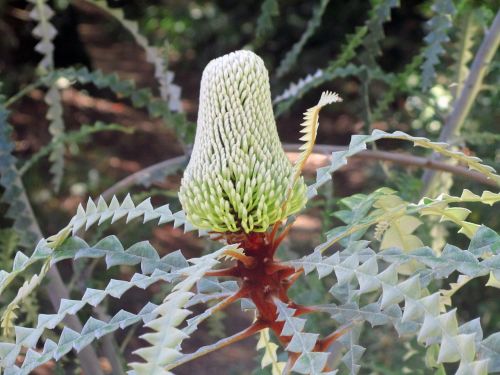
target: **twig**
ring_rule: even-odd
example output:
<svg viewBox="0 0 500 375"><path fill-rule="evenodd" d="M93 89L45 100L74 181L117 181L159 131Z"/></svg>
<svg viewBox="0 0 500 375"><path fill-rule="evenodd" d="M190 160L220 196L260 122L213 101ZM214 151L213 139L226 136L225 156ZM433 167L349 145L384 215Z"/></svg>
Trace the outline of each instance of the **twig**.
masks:
<svg viewBox="0 0 500 375"><path fill-rule="evenodd" d="M135 336L139 336L137 334L137 330L140 326L139 322L138 322L131 327L127 333L124 339L121 340L121 343L119 347L119 351L123 354L129 343Z"/></svg>
<svg viewBox="0 0 500 375"><path fill-rule="evenodd" d="M193 360L205 355L234 343L250 337L264 328L266 326L262 323L257 321L250 326L246 329L238 333L226 338L222 339L215 343L210 345L204 346L199 349L195 352L190 354L186 354L176 361L169 365L165 369L167 371Z"/></svg>
<svg viewBox="0 0 500 375"><path fill-rule="evenodd" d="M498 185L492 180L480 173L461 166L451 165L441 161L433 160L430 158L420 157L404 153L373 150L365 150L352 157L367 160L379 160L393 162L398 164L442 171L447 172L467 178L491 186L498 187ZM340 151L347 150L347 147L343 146L329 145L316 145L314 149L315 153L320 154L330 154L335 151ZM300 145L298 144L285 144L284 147L285 151L290 152L297 152Z"/></svg>
<svg viewBox="0 0 500 375"><path fill-rule="evenodd" d="M187 327L182 331L188 335L190 335L196 330L198 325L211 316L217 312L222 310L229 306L233 303L240 299L245 297L247 295L240 289L239 291L229 296L223 300L211 307L207 309L201 314L191 319L191 320ZM194 324L192 323L194 320Z"/></svg>
<svg viewBox="0 0 500 375"><path fill-rule="evenodd" d="M188 160L190 156L182 155L157 163L130 175L113 185L101 194L101 195L106 201L121 191L126 189L132 186L140 184L150 179L152 175L153 175L159 171L172 169L175 170L181 168Z"/></svg>
<svg viewBox="0 0 500 375"><path fill-rule="evenodd" d="M11 106L14 103L28 93L41 86L45 83L41 80L41 79L37 81L26 86L8 99L6 100L5 105L7 107Z"/></svg>
<svg viewBox="0 0 500 375"><path fill-rule="evenodd" d="M455 102L451 112L446 121L439 136L439 142L447 142L456 135L468 115L473 104L481 88L483 80L491 62L500 44L500 11L498 11L490 28L487 32L479 49L472 63L470 72L465 82L459 97ZM426 171L422 177L423 183L422 195L425 195L432 185L436 175L436 171ZM433 160L438 159L438 155L434 155Z"/></svg>
<svg viewBox="0 0 500 375"><path fill-rule="evenodd" d="M374 150L365 150L352 157L365 160L378 160L391 162L404 165L436 170L450 173L470 179L491 186L497 187L496 183L480 173L461 166L451 165L444 162L397 152L393 152ZM164 169L177 168L181 168L187 161L189 157L184 155L154 164L146 168L128 176L115 184L102 193L102 197L106 200L111 199L113 195L150 179L151 176ZM328 155L335 151L342 151L347 149L347 146L329 145L315 145L313 154ZM299 152L299 148L302 144L283 144L285 151L290 153Z"/></svg>
<svg viewBox="0 0 500 375"><path fill-rule="evenodd" d="M71 292L75 287L75 285L78 285L78 289L83 293L85 290L85 286L92 275L93 271L100 262L101 259L96 258L89 262L86 259L82 259L82 261L85 261L84 268L82 269L77 269L73 266L73 274L70 281L67 285L67 289Z"/></svg>

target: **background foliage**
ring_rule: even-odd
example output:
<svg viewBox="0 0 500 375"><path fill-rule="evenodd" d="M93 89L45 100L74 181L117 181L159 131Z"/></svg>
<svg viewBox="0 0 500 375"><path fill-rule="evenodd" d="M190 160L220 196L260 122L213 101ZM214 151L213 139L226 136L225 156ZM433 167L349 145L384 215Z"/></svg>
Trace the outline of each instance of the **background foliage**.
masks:
<svg viewBox="0 0 500 375"><path fill-rule="evenodd" d="M146 7L142 2L40 1L8 1L1 4L0 77L2 84L0 103L0 166L2 194L1 269L10 270L24 264L28 272L24 279L31 282L38 269L28 268L24 259L12 259L21 245L27 248L28 257L39 237L60 232L81 203L104 192L117 181L152 164L187 153L193 137L201 70L210 59L242 47L254 49L265 61L269 70L281 140L296 143L302 112L316 102L322 89L340 92L344 102L323 110L317 143L331 145L347 145L354 134L370 134L373 130L398 131L437 140L462 89L472 62L500 4L496 1L349 1L341 6L335 1L263 1L259 8L240 1L150 1ZM435 198L440 191L460 198L465 187L477 193L486 189L475 180L446 174L433 177L434 184L422 184L422 170L372 160L368 163L353 159L314 199L281 251L284 259L299 258L320 243L321 234L352 222L345 209L359 208L358 214L366 215L372 207L382 210L402 201L417 203L422 194ZM448 140L455 150L477 157L499 170L498 138L500 62L496 54L488 65L489 71L466 119ZM375 373L420 368L435 364L438 354L423 350L413 339L400 346L391 330L365 330L361 344L369 348L362 358L365 371ZM91 230L85 241L91 244L115 232L126 250L147 237L163 255L181 247L187 258L201 255L205 244L194 235L181 236L180 229L142 225L110 230L107 224ZM495 288L485 288L486 273L453 292L453 305L459 309L463 323L480 315L485 336L500 329L500 307ZM129 280L133 272L128 264L112 269L104 276L103 262L82 259L72 263L62 258L59 267L72 295L80 298L86 287L105 289L109 278ZM182 162L141 178L129 190L136 204L153 195L154 208L169 203L172 214L180 210L176 195ZM443 222L425 220L414 229L421 242L441 248L445 242L473 251L464 235L456 233L455 224L467 229L463 210L456 219ZM168 290L153 283L146 293L129 291L117 304L104 302L101 319L119 314L121 307L133 305L136 312L150 313L146 300L159 304ZM198 342L187 343L190 349L245 324L249 317L235 309L232 317L211 316ZM17 320L27 326L35 324L37 313L52 310L44 294L50 285L44 284L16 308ZM255 343L242 346L229 370L227 362L212 356L193 366L243 373L252 371L258 362L246 360ZM329 283L310 275L292 291L302 303L327 303ZM466 222L485 223L498 233L500 223L494 209L475 203ZM133 329L117 333L118 342L125 342L120 357L130 359L132 350L143 345ZM389 193L390 201L375 204L373 191L382 185L399 191L399 199ZM379 223L366 237L382 242L393 226ZM307 331L330 331L332 322L320 318L308 320ZM378 142L380 149L392 151L406 149L409 145L397 139ZM57 367L66 371L78 367L78 359L71 355ZM0 297L3 307L17 295L9 289ZM356 366L361 353L351 352L350 367ZM178 227L183 217L172 217ZM335 229L322 242L335 236ZM81 318L89 313L82 307ZM185 368L186 374L198 367ZM425 155L417 149L410 152Z"/></svg>

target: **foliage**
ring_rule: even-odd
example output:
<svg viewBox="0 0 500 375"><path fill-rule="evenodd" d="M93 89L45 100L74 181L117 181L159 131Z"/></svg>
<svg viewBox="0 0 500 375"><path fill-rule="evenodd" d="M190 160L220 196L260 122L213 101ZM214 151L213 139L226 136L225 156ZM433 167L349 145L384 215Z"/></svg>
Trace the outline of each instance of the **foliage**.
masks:
<svg viewBox="0 0 500 375"><path fill-rule="evenodd" d="M257 21L256 36L257 41L263 40L265 37L273 31L273 18L279 16L279 5L277 0L266 0L262 2L260 15Z"/></svg>
<svg viewBox="0 0 500 375"><path fill-rule="evenodd" d="M160 97L167 103L170 110L176 112L182 112L180 100L181 88L177 85L173 84L174 73L167 70L167 66L166 54L156 47L150 45L147 39L139 32L139 28L136 22L126 19L121 8L110 8L105 1L96 0L94 3L109 13L128 31L132 34L136 42L145 50L147 61L153 64L155 69L155 75L160 87Z"/></svg>
<svg viewBox="0 0 500 375"><path fill-rule="evenodd" d="M352 35L348 35L346 43L342 50L343 51L337 59L331 62L325 70L319 69L312 75L308 75L304 78L300 79L297 83L291 83L288 88L274 99L274 103L277 104L276 111L278 116L292 105L296 100L301 98L305 93L323 83L338 77L346 77L350 75L356 75L360 68L352 64L348 64L349 60L354 57L356 48L361 44L363 36L367 33L367 27L361 27Z"/></svg>
<svg viewBox="0 0 500 375"><path fill-rule="evenodd" d="M314 9L314 13L309 22L306 30L302 35L300 39L292 48L286 55L278 67L276 73L278 77L281 77L287 73L296 62L299 56L301 51L309 38L312 36L316 29L320 26L321 22L321 18L325 11L325 10L329 3L329 0L321 0L317 8Z"/></svg>
<svg viewBox="0 0 500 375"><path fill-rule="evenodd" d="M180 92L167 58L167 41L157 48L142 34L140 21L132 20L126 8L112 7L104 0L87 1L110 15L144 49L159 86L159 96L115 75L87 68L57 68L54 54L57 29L52 23L59 8L52 9L45 0L30 0L37 51L41 56L33 82L8 98L0 95L0 183L6 212L0 232L0 288L1 314L0 371L7 375L29 374L39 366L77 354L82 369L89 362L84 350L101 350L95 342L109 340L121 330L128 330L124 348L134 339L135 359L126 364L131 349L111 350L113 344L101 346L115 373L144 374L171 374L177 367L259 333L258 347L263 374L356 374L365 368L389 374L385 360L373 364L373 336L393 327L406 357L399 359L387 350L388 363L400 363L412 355L426 365L426 372L482 375L500 371L500 335L478 311L466 311L460 299L463 291L476 282L486 296L500 289L500 238L497 218L485 219L500 203L500 177L490 163L498 136L491 128L476 130L468 123L460 137L436 141L442 120L455 110L464 95L474 102L479 91L469 94L465 84L481 57L476 51L478 36L490 37L496 23L490 13L491 31L477 26L493 6L437 0L424 2L423 12L430 11L423 48L401 64L398 72L387 71L383 60L388 38L384 29L401 3L395 0L373 0L365 23L345 37L336 57L295 83L281 82L281 77L310 69L308 55L324 31L329 0L316 2L300 38L284 48L284 56L275 67L277 87L289 87L271 101L264 63L251 52L230 54L246 63L232 70L234 62L227 55L211 64L202 81L197 140L181 186L191 182L194 187L184 195L157 188L120 198L111 193L141 182L146 188L185 167L194 137L194 127L182 110ZM63 115L63 92L71 86L86 91L89 85L110 91L119 100L145 111L150 118L159 118L171 129L185 152L172 164L159 163L126 178L96 199L89 198L54 236L43 236L31 204L37 200L30 193L30 174L47 159L55 193L61 191L72 163L66 161L66 151L77 144L93 143L89 137L108 131L133 132L133 127L99 121L69 131ZM315 177L301 176L321 134L319 111L326 106L342 99L331 91L324 91L318 103L304 113L298 157L293 165L287 162L276 133L272 104L277 116L294 111L294 105L316 88L351 78L359 85L359 103L346 94L335 109L351 104L367 127L366 135L353 134L347 147L334 150L327 164L315 169ZM334 190L331 177L355 157L377 155L378 147L399 147L404 141L416 145L430 167L453 171L471 179L453 189L438 185L439 194L418 196L414 191L415 177L393 171L388 165L373 168L373 176L382 170L386 187L372 189L379 178L367 179L363 192L340 198ZM35 89L42 89L50 140L29 158L18 153L10 120L16 102ZM213 319L236 302L254 318L245 329L188 353L182 345ZM197 230L198 241L208 249L201 255L187 249L165 253L156 240L137 240L147 229L168 225L189 232ZM252 32L254 49L262 49L287 19L288 6L278 1L263 0ZM323 233L295 255L284 241L307 199L311 215L322 215ZM73 279L83 278L81 289L74 280L61 291L45 287L59 277L57 264L74 264ZM488 87L485 73L474 83L482 89L480 100L498 102L498 91ZM147 290L147 300L116 309L110 301L128 301L133 289ZM46 293L58 303L51 313L39 294ZM466 148L458 148L461 142L484 152L484 161ZM449 228L448 234L436 237L428 228ZM80 329L70 325L68 318L83 319ZM495 60L484 72L498 73L499 66ZM200 225L198 212L205 210L210 218ZM489 190L470 184L474 180L490 184ZM391 151L403 161L413 156ZM90 274L95 267L104 267L98 276ZM210 176L201 189L197 179ZM401 113L391 113L403 101ZM471 123L480 116L472 110ZM454 169L438 158L448 158ZM381 121L383 130L376 128L374 121ZM386 186L400 186L400 192Z"/></svg>
<svg viewBox="0 0 500 375"><path fill-rule="evenodd" d="M452 1L445 0L441 1L436 1L432 8L435 12L435 16L429 20L428 24L430 29L430 31L425 40L428 45L424 53L425 60L422 66L422 89L427 90L431 87L431 83L435 76L435 67L439 62L439 55L444 53L443 43L448 41L447 31L450 29L452 24L451 19L455 12L455 8Z"/></svg>
<svg viewBox="0 0 500 375"><path fill-rule="evenodd" d="M142 215L145 220L159 219L160 223L177 218L165 207L153 208L148 200L135 206L128 196L121 204L115 199L108 205L101 199L96 206L90 199L86 208L81 207L66 229L48 241L42 240L31 257L18 253L11 273L2 273L2 289L14 277L23 273L34 262L52 263L68 258L105 257L108 267L124 264L141 264L141 271L129 281L111 280L105 290L88 289L81 300L64 301L57 314L40 316L37 328L15 328L17 344L2 344L2 364L12 373L27 373L36 366L52 358L58 359L73 347L78 348L101 336L103 331L110 332L142 319L158 333L147 334L145 338L154 347L138 351L148 364L133 365L137 373L155 373L164 367L171 368L184 357L175 349L186 334L176 327L190 314L184 308L189 301L198 295L189 291L215 264L213 260L230 253L227 247L199 259L191 259L191 267L178 252L161 259L148 243L139 243L125 251L115 236L106 238L91 247L76 237L68 237L70 231L76 232L81 228L89 229L94 224L110 219L114 221L126 216L128 221ZM369 321L372 325L391 324L401 333L417 332L420 343L442 342L437 362L460 361L460 371L485 371L490 357L490 371L496 371L495 352L499 350L493 337L481 341L482 334L477 325L458 326L455 309L442 314L439 291L426 297L429 284L433 279L447 277L455 270L471 278L491 273L498 276L498 245L500 238L495 232L482 226L472 237L468 250L461 250L448 244L439 256L431 248L420 248L418 244L403 251L392 247L378 253L370 249L367 241L353 240L344 250L325 257L320 254L334 243L331 237L310 255L289 263L297 269L304 269L307 274L315 268L321 278L335 270L338 283L332 291L337 298L344 298L342 306L319 307L342 324L357 324L360 319ZM137 314L123 312L108 323L100 322L91 318L80 333L64 328L58 343L47 341L41 354L29 350L22 367L16 371L13 362L22 348L34 348L44 330L53 328L68 314L74 314L86 304L96 305L108 294L118 298L133 285L143 288L158 280L173 282L177 285L160 306L154 308L150 306ZM335 239L355 232L397 215L400 221L405 217L400 208L424 214L442 214L465 228L462 212L447 208L447 204L453 202L477 201L492 204L500 199L498 194L484 193L482 197L466 192L460 197L443 196L436 200L428 199L416 206L401 201L398 205L390 204L391 210L380 212L376 203L380 198L372 201L375 212L369 215L356 213L362 206L348 204L363 225L357 227L355 221L346 227L337 227ZM328 354L312 351L318 335L301 332L306 320L294 318L295 310L278 301L278 321L284 321L283 335L292 337L286 351L300 354L292 368L299 373L316 373L324 367ZM400 282L397 275L401 266L416 261L421 267L416 274ZM358 306L360 297L364 294L376 292L379 287L382 294L377 305ZM379 273L378 259L389 264ZM42 271L32 282L37 285L46 272ZM393 191L381 191L382 197L394 195ZM352 286L353 277L359 282L359 291ZM403 314L398 304L404 300L406 307ZM26 295L26 290L19 290L18 295ZM351 146L351 152L359 144L355 142ZM478 358L474 354L473 347L477 348ZM339 315L344 311L349 311L348 315ZM350 369L358 368L351 362ZM352 346L347 349L360 351Z"/></svg>
<svg viewBox="0 0 500 375"><path fill-rule="evenodd" d="M2 196L2 201L9 204L10 206L5 216L13 220L12 228L18 233L23 245L29 246L35 242L37 238L37 233L36 224L32 217L31 210L16 164L17 160L12 154L14 147L11 137L12 128L7 121L9 113L4 106L5 100L3 96L0 96L0 172L1 174L0 183L4 189Z"/></svg>

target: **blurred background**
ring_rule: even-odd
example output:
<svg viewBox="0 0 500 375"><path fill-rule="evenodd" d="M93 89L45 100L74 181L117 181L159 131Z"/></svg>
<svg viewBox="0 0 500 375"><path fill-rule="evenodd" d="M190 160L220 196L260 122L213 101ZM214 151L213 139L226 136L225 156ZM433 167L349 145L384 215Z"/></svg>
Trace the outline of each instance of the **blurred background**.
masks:
<svg viewBox="0 0 500 375"><path fill-rule="evenodd" d="M164 52L175 84L181 87L181 107L187 122L196 122L200 78L204 67L210 60L237 49L252 49L263 58L270 73L272 96L277 99L293 83L328 66L338 58L347 36L366 26L363 42L345 62L370 69L328 79L287 104L287 100L276 101L278 131L283 142L297 144L303 111L316 104L322 90L337 91L345 100L322 111L317 144L346 146L352 134L366 134L375 129L390 131L401 130L410 134L437 139L454 100L455 52L463 35L463 25L470 21L474 27L468 46L473 55L500 5L497 0L455 1L448 36L436 67L436 75L429 89L421 90L421 56L429 30L428 20L434 16L433 1L402 0L399 6L388 7L390 16L379 23L372 10L385 1L352 0L347 2L329 1L149 1L108 1L108 7L122 9L126 18L138 22L140 32ZM59 191L52 189L48 174L51 164L48 158L41 158L22 176L43 234L53 234L65 225L80 203L97 196L120 180L151 165L183 154L184 149L177 136L164 120L153 119L146 111L134 107L129 99L118 97L108 89L86 84L68 85L61 88L64 124L68 131L99 121L123 125L126 131L102 132L66 144L64 177ZM159 96L153 65L147 61L145 51L119 22L90 1L55 0L48 2L55 12L51 20L58 32L54 40L54 68L81 67L116 74L121 78L134 80L138 88L149 88ZM339 208L339 198L358 193L367 193L381 186L388 186L399 191L404 200L419 201L422 170L368 159L353 159L298 219L290 238L282 250L282 257L306 253L321 241L323 232L341 222L330 214ZM0 4L0 78L3 95L11 97L37 79L41 55L34 50L38 40L31 35L36 24L29 16L33 3L2 0ZM490 73L467 121L453 142L458 149L478 156L498 170L500 166L499 139L500 106L499 99L500 62L497 54ZM10 122L14 127L15 154L21 161L27 160L51 142L44 88L34 87L10 107ZM394 345L395 333L385 329L366 334L366 343L372 350L363 357L366 368L364 374L434 373L425 369L423 351L411 339L404 345ZM162 254L181 248L187 257L199 255L207 246L203 241L170 226L136 225L125 228L105 226L89 235L89 242L108 233L117 233L125 244L148 238ZM178 374L242 374L261 373L254 339L239 344L180 368ZM464 321L481 315L486 334L500 328L500 301L496 289L483 289L484 279L469 284L454 297ZM188 349L211 342L248 324L250 316L234 305L226 314L210 319L196 338L187 342ZM180 209L176 195L181 175L180 171L146 188L137 185L129 189L136 201L152 195L156 204L170 203L173 208ZM167 290L158 286L144 291L129 291L123 300L109 302L109 313L124 307L138 310L150 298L161 300ZM328 293L329 283L312 277L292 291L303 303L320 303ZM459 246L467 242L453 227L441 224L419 228L431 244L444 238ZM83 287L104 285L108 277L128 278L132 271L126 267L111 270L105 277L103 265L92 263ZM301 48L295 62L285 69L283 59L309 28L321 4L325 5L316 28ZM499 208L478 207L474 207L470 219L500 230ZM465 187L475 191L493 188L457 176L451 185L449 178L443 185L458 195ZM123 355L130 360L132 350L141 345L137 332L117 332L117 342L129 344ZM79 373L71 358L58 365L50 364L35 374ZM424 154L401 142L380 142L380 149ZM65 279L74 283L76 294L81 285L72 278L76 266L68 263L60 267ZM33 312L51 309L42 292L41 298L31 301ZM326 157L315 155L308 165L309 178L314 176L314 169L326 162ZM329 323L319 318L310 323L318 330L329 329ZM8 227L10 221L4 217L2 227ZM4 264L9 262L9 254L3 254ZM380 53L372 53L370 47L380 48ZM384 98L388 98L385 109L380 106Z"/></svg>

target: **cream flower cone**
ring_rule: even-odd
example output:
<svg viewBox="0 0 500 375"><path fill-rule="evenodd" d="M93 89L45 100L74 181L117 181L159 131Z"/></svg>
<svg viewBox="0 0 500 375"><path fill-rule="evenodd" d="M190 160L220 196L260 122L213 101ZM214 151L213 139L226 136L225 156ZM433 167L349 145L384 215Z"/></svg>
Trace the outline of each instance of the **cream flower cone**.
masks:
<svg viewBox="0 0 500 375"><path fill-rule="evenodd" d="M292 173L292 167L283 150L277 131L272 106L268 73L261 58L249 51L237 51L212 60L204 70L201 83L197 129L192 156L183 176L179 197L189 221L199 228L219 232L263 232L275 223L300 210L306 204L306 187L302 179L296 183L285 207L283 202Z"/></svg>

